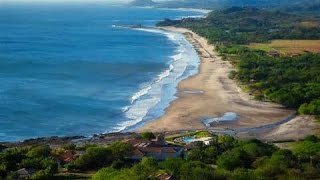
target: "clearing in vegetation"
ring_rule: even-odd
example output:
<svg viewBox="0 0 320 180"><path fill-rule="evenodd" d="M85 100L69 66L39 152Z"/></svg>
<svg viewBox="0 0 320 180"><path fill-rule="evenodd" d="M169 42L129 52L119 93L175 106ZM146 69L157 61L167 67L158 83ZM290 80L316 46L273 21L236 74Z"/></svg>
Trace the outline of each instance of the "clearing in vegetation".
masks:
<svg viewBox="0 0 320 180"><path fill-rule="evenodd" d="M305 52L311 52L316 53L320 52L320 40L274 40L269 43L251 43L249 46L250 48L258 50L262 50L268 52L274 50L275 50L279 51L282 55L289 56L301 54Z"/></svg>

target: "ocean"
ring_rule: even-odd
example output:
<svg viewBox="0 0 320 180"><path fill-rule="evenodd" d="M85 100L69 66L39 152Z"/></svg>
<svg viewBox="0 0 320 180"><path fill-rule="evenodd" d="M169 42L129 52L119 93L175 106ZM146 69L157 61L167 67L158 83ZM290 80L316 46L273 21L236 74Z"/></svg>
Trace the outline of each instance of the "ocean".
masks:
<svg viewBox="0 0 320 180"><path fill-rule="evenodd" d="M170 102L176 99L175 95L178 82L192 75L196 74L198 70L199 58L193 48L181 34L169 33L154 29L139 29L121 28L116 25L134 25L153 26L159 21L165 18L177 19L189 16L203 16L203 12L195 11L143 8L139 8L120 6L112 6L100 3L48 4L27 4L0 3L0 141L18 141L30 138L53 136L64 136L81 135L88 136L99 133L126 131L132 131L147 122L163 115Z"/></svg>

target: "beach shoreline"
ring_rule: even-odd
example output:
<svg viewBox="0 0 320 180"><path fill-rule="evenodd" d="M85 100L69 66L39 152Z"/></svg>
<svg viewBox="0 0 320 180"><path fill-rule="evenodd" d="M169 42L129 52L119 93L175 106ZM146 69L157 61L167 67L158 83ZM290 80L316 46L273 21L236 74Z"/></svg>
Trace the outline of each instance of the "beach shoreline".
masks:
<svg viewBox="0 0 320 180"><path fill-rule="evenodd" d="M235 69L228 61L223 61L216 51L214 46L208 43L206 39L187 29L171 27L160 27L161 30L169 32L179 33L183 34L190 44L192 44L199 56L200 60L199 70L197 74L189 77L178 84L177 89L177 99L171 102L164 115L158 119L147 122L140 128L135 131L140 132L144 131L161 132L183 130L206 129L216 129L220 130L227 129L232 129L247 128L270 124L278 121L291 115L294 111L277 104L253 100L253 98L241 90L235 81L228 78L229 72ZM218 124L213 127L206 128L202 122L202 118L211 118L220 116L229 112L233 112L238 114L238 120L233 122L224 123ZM202 92L200 93L189 93L191 92Z"/></svg>

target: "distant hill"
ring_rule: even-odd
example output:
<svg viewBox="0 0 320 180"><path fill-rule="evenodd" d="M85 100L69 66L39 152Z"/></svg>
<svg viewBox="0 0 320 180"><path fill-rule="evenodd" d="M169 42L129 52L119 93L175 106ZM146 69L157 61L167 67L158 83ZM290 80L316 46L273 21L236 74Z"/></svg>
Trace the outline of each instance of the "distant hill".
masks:
<svg viewBox="0 0 320 180"><path fill-rule="evenodd" d="M223 7L223 3L219 3L222 1L220 0L171 0L173 1L168 1L160 3L159 4L158 6L160 7L175 8L191 8L208 9L216 9L221 8Z"/></svg>
<svg viewBox="0 0 320 180"><path fill-rule="evenodd" d="M307 0L303 0L305 1L298 2L288 6L284 8L284 12L285 11L293 13L308 14L306 15L312 14L320 18L320 0L312 0L314 1Z"/></svg>
<svg viewBox="0 0 320 180"><path fill-rule="evenodd" d="M143 6L141 7L151 6L161 8L190 8L209 9L217 9L217 7L222 7L220 1L222 0L171 0L167 1L155 2L151 0L135 0L131 2L130 5L137 6Z"/></svg>
<svg viewBox="0 0 320 180"><path fill-rule="evenodd" d="M227 9L212 11L214 12L209 13L207 17L203 19L197 19L187 18L180 21L168 20L158 23L159 26L173 25L191 29L205 36L209 36L212 42L231 42L237 44L248 44L254 42L267 42L274 39L320 39L320 31L319 20L310 16L299 15L281 11L274 11L252 7L232 7Z"/></svg>
<svg viewBox="0 0 320 180"><path fill-rule="evenodd" d="M140 6L144 7L149 6L157 6L155 5L159 4L151 0L135 0L131 2L130 1L130 5L135 6Z"/></svg>
<svg viewBox="0 0 320 180"><path fill-rule="evenodd" d="M242 7L246 7L251 6L249 7L268 8L283 8L283 10L293 10L299 12L301 8L305 11L319 12L320 0L311 0L313 1L307 0L179 0L159 1L155 2L151 0L135 0L130 4L137 6L151 6L165 8L189 8L212 9L218 9L231 7L236 6Z"/></svg>

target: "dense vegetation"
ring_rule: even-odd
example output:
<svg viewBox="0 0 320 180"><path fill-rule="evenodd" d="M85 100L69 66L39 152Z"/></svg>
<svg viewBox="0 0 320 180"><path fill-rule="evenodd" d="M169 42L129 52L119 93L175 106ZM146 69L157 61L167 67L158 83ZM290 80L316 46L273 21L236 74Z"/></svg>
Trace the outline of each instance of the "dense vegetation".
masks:
<svg viewBox="0 0 320 180"><path fill-rule="evenodd" d="M7 179L17 179L18 177L16 171L22 168L29 168L34 169L35 173L30 177L33 179L44 179L52 177L56 173L58 169L58 165L51 154L51 150L49 146L35 146L37 147L16 148L10 149L0 153L0 178Z"/></svg>
<svg viewBox="0 0 320 180"><path fill-rule="evenodd" d="M211 13L207 18L201 19L186 19L178 21L165 20L158 25L171 25L188 28L201 35L207 38L211 43L216 44L218 51L225 57L232 61L237 67L238 71L230 73L230 77L238 79L243 84L245 84L256 98L262 100L270 100L284 105L291 108L300 108L299 112L303 114L311 114L320 115L319 111L320 89L320 54L307 53L293 57L287 57L275 56L268 54L268 52L252 50L244 46L254 42L267 42L274 39L320 39L320 24L318 20L308 17L289 14L276 11L268 11L255 8L246 8L235 7ZM305 22L313 22L314 26L304 26Z"/></svg>
<svg viewBox="0 0 320 180"><path fill-rule="evenodd" d="M309 17L301 16L285 13L278 11L269 11L248 7L243 8L237 7L230 8L210 13L207 18L199 19L193 19L191 18L178 21L167 20L159 23L160 26L169 25L173 25L188 28L209 39L213 43L219 42L225 44L248 44L254 42L266 42L273 39L320 39L320 26L303 26L304 22L320 22L315 19Z"/></svg>
<svg viewBox="0 0 320 180"><path fill-rule="evenodd" d="M175 0L163 1L141 0L133 0L130 4L134 6L152 6L162 8L191 8L208 9L212 9L216 10L229 7L236 6L242 7L245 6L255 7L262 8L267 8L278 9L283 11L287 11L293 13L313 15L318 15L320 10L320 0L311 0L313 1L307 0Z"/></svg>
<svg viewBox="0 0 320 180"><path fill-rule="evenodd" d="M320 16L320 0L311 0L313 1L308 0L304 0L304 1L293 3L290 5L282 9L285 11L287 11L293 13L308 15L313 15L319 18Z"/></svg>
<svg viewBox="0 0 320 180"><path fill-rule="evenodd" d="M58 172L65 172L67 168L69 173L84 173L98 171L91 179L100 180L113 180L128 179L132 180L155 179L161 174L166 174L175 178L184 180L229 179L295 179L320 178L320 138L313 136L308 136L304 141L292 143L292 150L285 150L277 148L276 146L264 143L257 140L237 140L230 136L225 135L223 136L214 136L210 145L205 145L201 142L195 142L187 149L182 157L176 158L168 158L163 161L157 161L149 157L145 157L140 161L133 161L129 158L132 152L132 146L122 142L117 142L107 146L88 145L84 146L67 145L63 147L59 147L51 148L47 146L22 147L18 148L6 149L0 152L0 179L14 179L18 178L17 170L22 168L35 169L35 173L31 175L30 179L67 179L69 176L61 176ZM58 155L67 151L79 151L84 152L71 163L56 162Z"/></svg>
<svg viewBox="0 0 320 180"><path fill-rule="evenodd" d="M305 54L293 57L282 57L276 58L267 56L264 52L258 52L247 50L249 51L240 53L240 61L238 64L238 70L235 76L243 83L245 83L256 97L257 99L264 100L270 100L284 105L291 108L299 108L301 105L301 113L306 114L319 114L319 107L319 103L315 103L320 100L320 54L305 53ZM312 106L318 106L315 108Z"/></svg>
<svg viewBox="0 0 320 180"><path fill-rule="evenodd" d="M108 166L117 167L123 165L127 157L129 157L132 151L132 147L129 145L125 143L119 142L115 142L117 143L112 144L107 147L95 146L87 146L83 155L82 155L73 162L65 165L66 168L73 171L81 171L96 170L102 167Z"/></svg>
<svg viewBox="0 0 320 180"><path fill-rule="evenodd" d="M294 179L319 178L320 170L320 140L314 136L310 136L304 141L294 146L293 151L283 150L271 145L265 144L257 140L245 141L236 140L230 136L221 136L216 138L212 144L207 147L199 142L197 147L189 151L184 158L169 158L164 161L159 162L151 158L145 158L140 162L129 167L118 168L106 167L98 171L92 178L96 180L111 179L125 179L129 177L133 180L144 179L156 179L156 175L167 173L177 179L187 180L226 179Z"/></svg>

